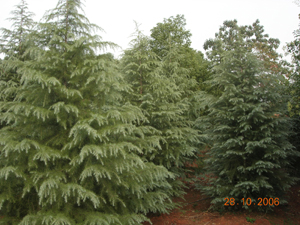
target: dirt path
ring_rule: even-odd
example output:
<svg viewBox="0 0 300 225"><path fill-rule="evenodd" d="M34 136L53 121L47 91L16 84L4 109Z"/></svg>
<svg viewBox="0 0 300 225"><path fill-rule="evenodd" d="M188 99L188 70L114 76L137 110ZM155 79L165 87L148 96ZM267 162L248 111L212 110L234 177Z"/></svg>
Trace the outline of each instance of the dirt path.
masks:
<svg viewBox="0 0 300 225"><path fill-rule="evenodd" d="M174 199L175 202L180 202L185 203L183 207L175 210L168 214L163 214L159 216L153 215L149 215L153 225L224 225L242 225L246 224L267 225L300 225L300 185L292 186L289 196L289 206L277 206L273 212L267 214L255 212L256 213L239 212L225 213L221 214L218 212L208 212L207 210L210 205L210 199L203 195L199 191L192 189L186 190L185 201L181 199ZM149 223L144 223L144 225L149 225ZM204 200L198 201L200 199Z"/></svg>

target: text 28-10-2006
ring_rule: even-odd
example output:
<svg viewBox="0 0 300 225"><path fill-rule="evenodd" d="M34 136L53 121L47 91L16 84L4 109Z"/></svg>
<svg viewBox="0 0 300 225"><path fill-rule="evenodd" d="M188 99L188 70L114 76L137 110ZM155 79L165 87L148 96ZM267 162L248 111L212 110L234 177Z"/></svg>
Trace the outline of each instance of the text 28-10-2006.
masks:
<svg viewBox="0 0 300 225"><path fill-rule="evenodd" d="M242 198L240 202L242 203L240 203L235 201L235 198L224 198L225 201L224 205L227 206L242 205L246 205L248 206L253 205L262 206L266 206L270 205L271 206L273 205L278 206L279 204L279 198L258 198L257 200L257 204L256 202L252 202L252 199L250 198Z"/></svg>

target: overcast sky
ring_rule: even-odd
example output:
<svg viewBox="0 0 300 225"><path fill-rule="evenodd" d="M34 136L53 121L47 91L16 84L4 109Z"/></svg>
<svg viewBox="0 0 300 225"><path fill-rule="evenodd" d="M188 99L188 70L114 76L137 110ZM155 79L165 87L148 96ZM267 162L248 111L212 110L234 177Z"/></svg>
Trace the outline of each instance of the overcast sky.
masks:
<svg viewBox="0 0 300 225"><path fill-rule="evenodd" d="M214 35L225 20L230 20L237 19L239 25L251 25L256 19L260 19L260 24L264 26L266 32L270 37L279 39L281 42L279 53L283 53L282 49L285 43L294 40L293 31L298 28L299 22L298 16L300 9L294 2L294 0L150 0L87 0L83 1L84 5L85 14L91 22L97 24L105 30L105 33L100 33L104 40L113 42L119 45L124 49L128 48L128 44L131 40L130 36L134 31L134 20L141 24L140 28L146 35L150 35L150 31L157 23L162 22L164 18L168 18L182 13L186 17L187 24L186 28L192 32L192 47L203 52L203 45L206 40L214 37ZM27 0L29 10L35 13L34 19L39 22L46 10L54 8L59 0ZM8 18L15 5L19 4L21 0L1 0L0 15L0 27L10 28L10 22L4 19ZM117 51L113 53L118 56L121 51Z"/></svg>

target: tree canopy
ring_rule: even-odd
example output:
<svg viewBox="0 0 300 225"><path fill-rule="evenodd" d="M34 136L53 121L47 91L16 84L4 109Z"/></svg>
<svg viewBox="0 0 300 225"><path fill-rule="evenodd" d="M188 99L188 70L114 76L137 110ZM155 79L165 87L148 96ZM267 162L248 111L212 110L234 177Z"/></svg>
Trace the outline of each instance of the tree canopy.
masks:
<svg viewBox="0 0 300 225"><path fill-rule="evenodd" d="M40 22L35 22L24 0L12 12L12 29L0 29L0 53L4 56L0 61L0 224L19 225L35 224L52 225L115 225L144 224L149 213L167 213L179 205L171 201L175 197L182 197L185 189L198 182L197 176L209 175L209 185L199 186L212 200L214 207L224 206L224 198L231 197L236 199L249 198L254 202L260 197L280 198L280 203L285 203L284 194L297 179L290 174L291 165L299 155L290 141L292 136L296 140L298 134L290 132L292 124L288 111L299 114L299 30L295 31L295 40L287 45L287 50L292 55L294 67L290 67L277 52L280 40L268 37L258 19L250 26L239 26L237 20L225 21L213 39L208 39L204 44L206 55L191 47L191 32L187 29L185 15L175 15L156 24L149 37L143 34L137 25L128 49L118 59L106 50L117 48L117 44L105 40L98 34L102 29L89 21L84 14L82 0L59 0L55 8L48 11ZM206 174L196 174L196 169L191 167L198 161L199 171ZM207 153L203 159L204 148Z"/></svg>

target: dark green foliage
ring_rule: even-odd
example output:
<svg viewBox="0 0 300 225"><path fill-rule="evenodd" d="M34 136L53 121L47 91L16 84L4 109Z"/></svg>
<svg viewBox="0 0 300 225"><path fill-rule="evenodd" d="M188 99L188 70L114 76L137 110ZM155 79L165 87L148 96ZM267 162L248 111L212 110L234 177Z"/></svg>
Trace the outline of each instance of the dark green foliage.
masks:
<svg viewBox="0 0 300 225"><path fill-rule="evenodd" d="M248 217L246 217L246 221L252 223L254 223L256 219Z"/></svg>
<svg viewBox="0 0 300 225"><path fill-rule="evenodd" d="M289 92L288 92L291 96L291 98L289 104L289 114L293 119L292 128L294 132L290 137L290 139L293 144L296 148L299 153L300 149L300 132L299 128L300 126L300 122L299 118L300 114L299 107L300 109L300 72L299 74L300 66L300 30L298 27L298 29L294 31L294 36L295 38L293 42L288 43L286 47L287 53L289 53L292 59L292 62L293 70L290 77L291 81L289 87ZM299 177L300 175L300 162L299 158L293 162L294 169L293 167L292 169L295 175ZM299 17L300 19L300 14Z"/></svg>
<svg viewBox="0 0 300 225"><path fill-rule="evenodd" d="M118 224L139 224L146 220L145 214L149 212L165 213L172 207L170 196L165 193L172 192L172 188L167 180L174 179L174 175L165 168L146 161L141 155L159 145L159 140L147 138L156 132L152 127L139 126L148 121L140 109L130 104L122 104L122 95L131 89L123 80L114 61L109 54L97 55L96 49L102 50L110 43L102 42L99 36L90 34L92 28L98 28L89 23L79 11L81 4L79 0L61 0L55 9L45 16L44 21L32 35L36 45L27 50L28 60L18 62L17 72L20 76L21 88L14 90L14 98L8 101L0 101L1 119L7 126L0 130L0 155L1 159L0 176L0 207L4 217L1 224L58 224L83 224L87 225Z"/></svg>
<svg viewBox="0 0 300 225"><path fill-rule="evenodd" d="M290 141L297 151L300 152L300 141L299 137L300 133L300 116L298 115L294 115L291 119L291 128L292 132L289 138ZM290 159L292 163L290 168L290 173L299 178L300 176L300 159L299 157L295 158L296 157L291 157Z"/></svg>
<svg viewBox="0 0 300 225"><path fill-rule="evenodd" d="M199 90L204 91L209 89L208 85L204 83L204 82L210 78L210 71L209 73L210 64L208 60L204 58L204 56L202 52L194 50L195 49L189 48L186 48L182 49L181 54L185 56L180 59L180 66L189 69L189 73L190 77L196 80L198 84L196 87L195 91Z"/></svg>
<svg viewBox="0 0 300 225"><path fill-rule="evenodd" d="M209 96L205 95L203 105L208 107L209 115L198 118L198 126L204 132L203 136L211 146L206 163L207 173L211 175L210 185L203 189L205 193L214 198L212 202L217 207L224 207L224 198L233 198L238 199L251 198L253 203L259 198L280 198L280 204L285 202L283 196L295 179L289 176L286 170L290 163L289 159L298 155L288 140L289 130L289 119L286 115L287 101L278 91L277 74L270 70L266 70L264 64L246 47L242 35L237 32L232 50L221 53L220 58L221 62L213 68L215 73L209 83L220 90L221 95ZM269 210L271 206L257 209Z"/></svg>
<svg viewBox="0 0 300 225"><path fill-rule="evenodd" d="M292 58L293 72L291 76L292 81L290 85L290 92L292 96L290 103L290 108L291 116L296 115L296 116L300 115L300 110L299 112L300 104L299 100L300 94L300 71L299 73L300 67L300 29L294 30L294 34L295 40L287 44L287 52L290 54ZM299 18L300 20L300 16L299 14Z"/></svg>

